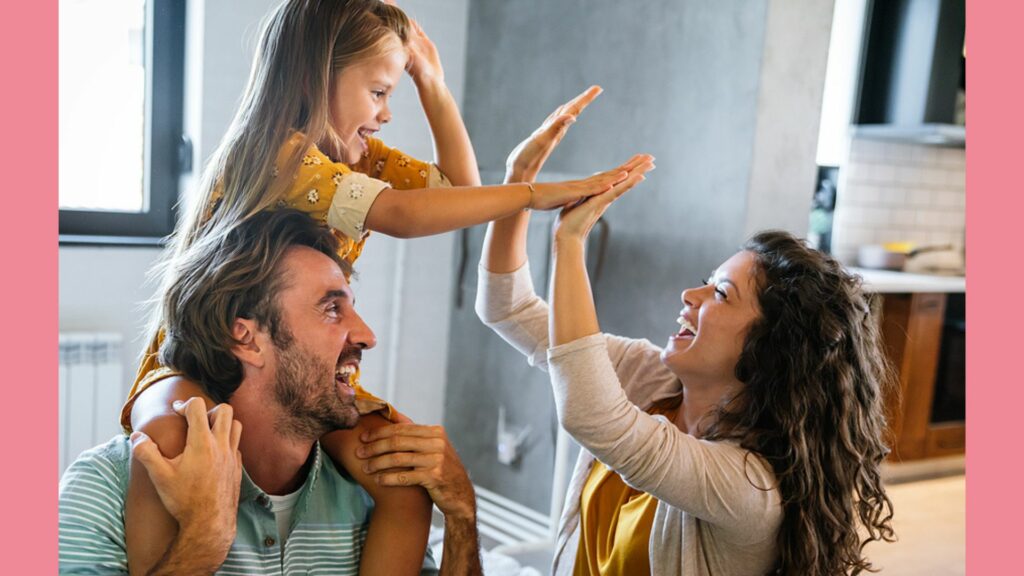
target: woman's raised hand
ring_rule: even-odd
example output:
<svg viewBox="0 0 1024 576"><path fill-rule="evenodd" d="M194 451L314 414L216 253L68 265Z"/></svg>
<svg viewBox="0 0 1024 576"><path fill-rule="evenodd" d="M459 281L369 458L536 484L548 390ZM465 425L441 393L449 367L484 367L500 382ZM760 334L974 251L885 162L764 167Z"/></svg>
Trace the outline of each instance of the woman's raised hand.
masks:
<svg viewBox="0 0 1024 576"><path fill-rule="evenodd" d="M632 181L620 194L637 183L636 178L653 167L653 157L643 154L635 156L622 165L611 170L599 173L585 179L562 182L532 184L534 191L529 208L539 210L550 210L573 205L590 197L615 192L622 183Z"/></svg>
<svg viewBox="0 0 1024 576"><path fill-rule="evenodd" d="M645 174L654 168L654 157L646 154L641 154L635 156L617 170L626 176L618 180L611 190L606 193L586 198L578 202L568 205L563 208L555 225L555 240L586 239L594 225L612 203L626 192L645 179Z"/></svg>
<svg viewBox="0 0 1024 576"><path fill-rule="evenodd" d="M598 86L592 86L576 97L555 109L533 133L514 148L506 159L506 182L533 182L535 178L554 149L580 114L603 90Z"/></svg>

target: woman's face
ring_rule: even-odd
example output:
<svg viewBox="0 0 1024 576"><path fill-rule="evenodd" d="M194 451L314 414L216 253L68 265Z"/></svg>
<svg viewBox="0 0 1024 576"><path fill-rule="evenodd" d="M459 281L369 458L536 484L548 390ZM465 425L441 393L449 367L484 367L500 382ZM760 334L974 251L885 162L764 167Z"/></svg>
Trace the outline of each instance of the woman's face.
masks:
<svg viewBox="0 0 1024 576"><path fill-rule="evenodd" d="M345 68L334 76L330 90L330 123L340 141L340 157L334 159L349 164L357 163L367 150L367 138L377 131L391 119L389 100L403 73L407 62L407 54L396 37L395 46L380 55L363 60Z"/></svg>
<svg viewBox="0 0 1024 576"><path fill-rule="evenodd" d="M755 259L752 253L744 251L734 255L715 270L704 286L685 290L681 295L683 306L677 321L681 327L679 332L671 336L662 354L662 362L684 381L735 381L734 371L750 326L760 315L755 277Z"/></svg>

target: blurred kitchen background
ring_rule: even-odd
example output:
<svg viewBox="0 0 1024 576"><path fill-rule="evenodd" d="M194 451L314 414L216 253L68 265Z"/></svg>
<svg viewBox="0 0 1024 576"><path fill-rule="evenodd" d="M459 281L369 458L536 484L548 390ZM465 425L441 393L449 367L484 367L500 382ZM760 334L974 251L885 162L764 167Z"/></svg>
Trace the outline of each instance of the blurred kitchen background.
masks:
<svg viewBox="0 0 1024 576"><path fill-rule="evenodd" d="M638 151L656 155L659 170L610 210L594 233L588 255L603 330L662 342L673 329L681 289L693 286L757 229L784 228L805 237L862 273L869 289L883 294L877 313L900 378L902 403L891 402L893 457L888 469L901 543L867 549L884 570L901 574L964 574L964 430L965 53L963 0L670 0L629 3L616 0L406 0L399 4L420 22L439 48L449 86L459 102L475 146L484 183L501 182L506 154L559 104L594 83L605 89L550 159L542 179L576 177L611 167ZM117 412L132 379L154 286L146 273L162 254L159 238L172 227L175 201L188 202L199 171L230 121L247 77L260 21L277 0L60 0L60 191L61 471L81 451L118 432ZM547 543L577 448L558 430L548 379L481 324L472 311L483 226L465 231L405 242L377 235L368 243L355 286L362 314L378 334L379 347L364 357L364 383L419 422L444 424L479 488L484 543L527 567L546 572ZM400 85L393 104L394 121L381 132L385 142L424 159L432 156L430 137L411 83ZM535 214L530 235L531 270L538 288L548 284L550 214Z"/></svg>

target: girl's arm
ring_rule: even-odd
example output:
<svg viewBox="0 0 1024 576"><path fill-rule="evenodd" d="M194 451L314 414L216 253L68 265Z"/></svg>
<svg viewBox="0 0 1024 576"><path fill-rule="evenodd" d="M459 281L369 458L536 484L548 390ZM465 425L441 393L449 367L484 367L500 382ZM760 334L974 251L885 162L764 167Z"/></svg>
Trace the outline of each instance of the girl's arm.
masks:
<svg viewBox="0 0 1024 576"><path fill-rule="evenodd" d="M171 547L178 534L178 524L164 506L144 466L133 458L130 469L130 476L125 505L125 526L126 548L129 571L133 576L149 574ZM187 422L170 407L174 400L186 401L191 397L202 397L210 410L216 403L202 392L201 387L183 378L174 377L155 383L137 398L132 408L132 429L146 433L158 446L165 457L172 458L183 452L187 433Z"/></svg>
<svg viewBox="0 0 1024 576"><path fill-rule="evenodd" d="M383 487L378 485L374 476L364 471L365 460L356 457L355 450L361 445L360 436L365 431L372 430L392 423L377 412L361 416L356 428L331 432L321 439L321 445L334 462L342 466L372 497L375 504L360 564L360 576L378 575L383 576L420 574L428 541L433 503L425 490L417 486L399 487Z"/></svg>
<svg viewBox="0 0 1024 576"><path fill-rule="evenodd" d="M582 180L554 183L518 184L412 189L403 190L388 188L382 189L370 207L363 225L366 229L401 238L428 236L471 226L511 216L525 209L551 210L608 191L627 176L624 165Z"/></svg>
<svg viewBox="0 0 1024 576"><path fill-rule="evenodd" d="M412 28L409 33L408 46L410 57L408 71L414 83L433 136L435 163L455 186L479 186L481 182L474 150L457 105L444 80L443 68L436 47L415 20L411 20Z"/></svg>
<svg viewBox="0 0 1024 576"><path fill-rule="evenodd" d="M586 179L561 183L519 184L532 182L549 156L581 111L600 94L601 88L594 86L555 110L536 131L514 149L507 159L506 185L500 186L475 186L410 190L384 189L370 207L365 223L366 228L399 237L416 237L434 234L496 220L489 228L481 265L494 272L515 270L525 262L525 236L529 218L524 209L553 209L608 190L626 176L626 165ZM472 159L472 152L467 136L464 141ZM463 135L465 131L459 117L458 124ZM449 174L450 179L457 183L456 179Z"/></svg>

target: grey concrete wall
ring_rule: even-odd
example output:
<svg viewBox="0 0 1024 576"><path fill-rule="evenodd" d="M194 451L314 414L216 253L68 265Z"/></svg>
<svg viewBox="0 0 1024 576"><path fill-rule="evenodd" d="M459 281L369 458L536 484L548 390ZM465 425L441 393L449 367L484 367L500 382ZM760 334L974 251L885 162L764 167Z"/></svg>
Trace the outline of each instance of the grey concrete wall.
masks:
<svg viewBox="0 0 1024 576"><path fill-rule="evenodd" d="M615 165L637 151L656 155L658 168L643 185L618 202L605 216L610 233L603 275L593 285L603 330L662 343L674 331L681 289L693 285L731 254L748 233L751 225L789 228L803 235L814 181L789 178L790 173L813 175L815 142L831 18L831 2L769 0L624 2L614 0L568 1L521 0L502 2L478 1L471 3L464 113L483 169L500 172L507 152L558 104L593 83L606 89L548 162L550 171L583 175ZM470 308L454 310L445 424L479 483L543 512L548 508L554 449L549 385L544 374L526 371L525 363L501 341L481 328ZM494 442L498 403L505 403L513 420L540 432L518 468L506 468L496 462ZM530 238L535 280L547 270L542 239ZM465 284L475 288L475 263L481 232L473 232L471 276ZM774 153L782 138L797 138L799 144ZM784 209L767 210L763 188L771 190L770 204L783 203ZM785 106L797 92L797 105Z"/></svg>

